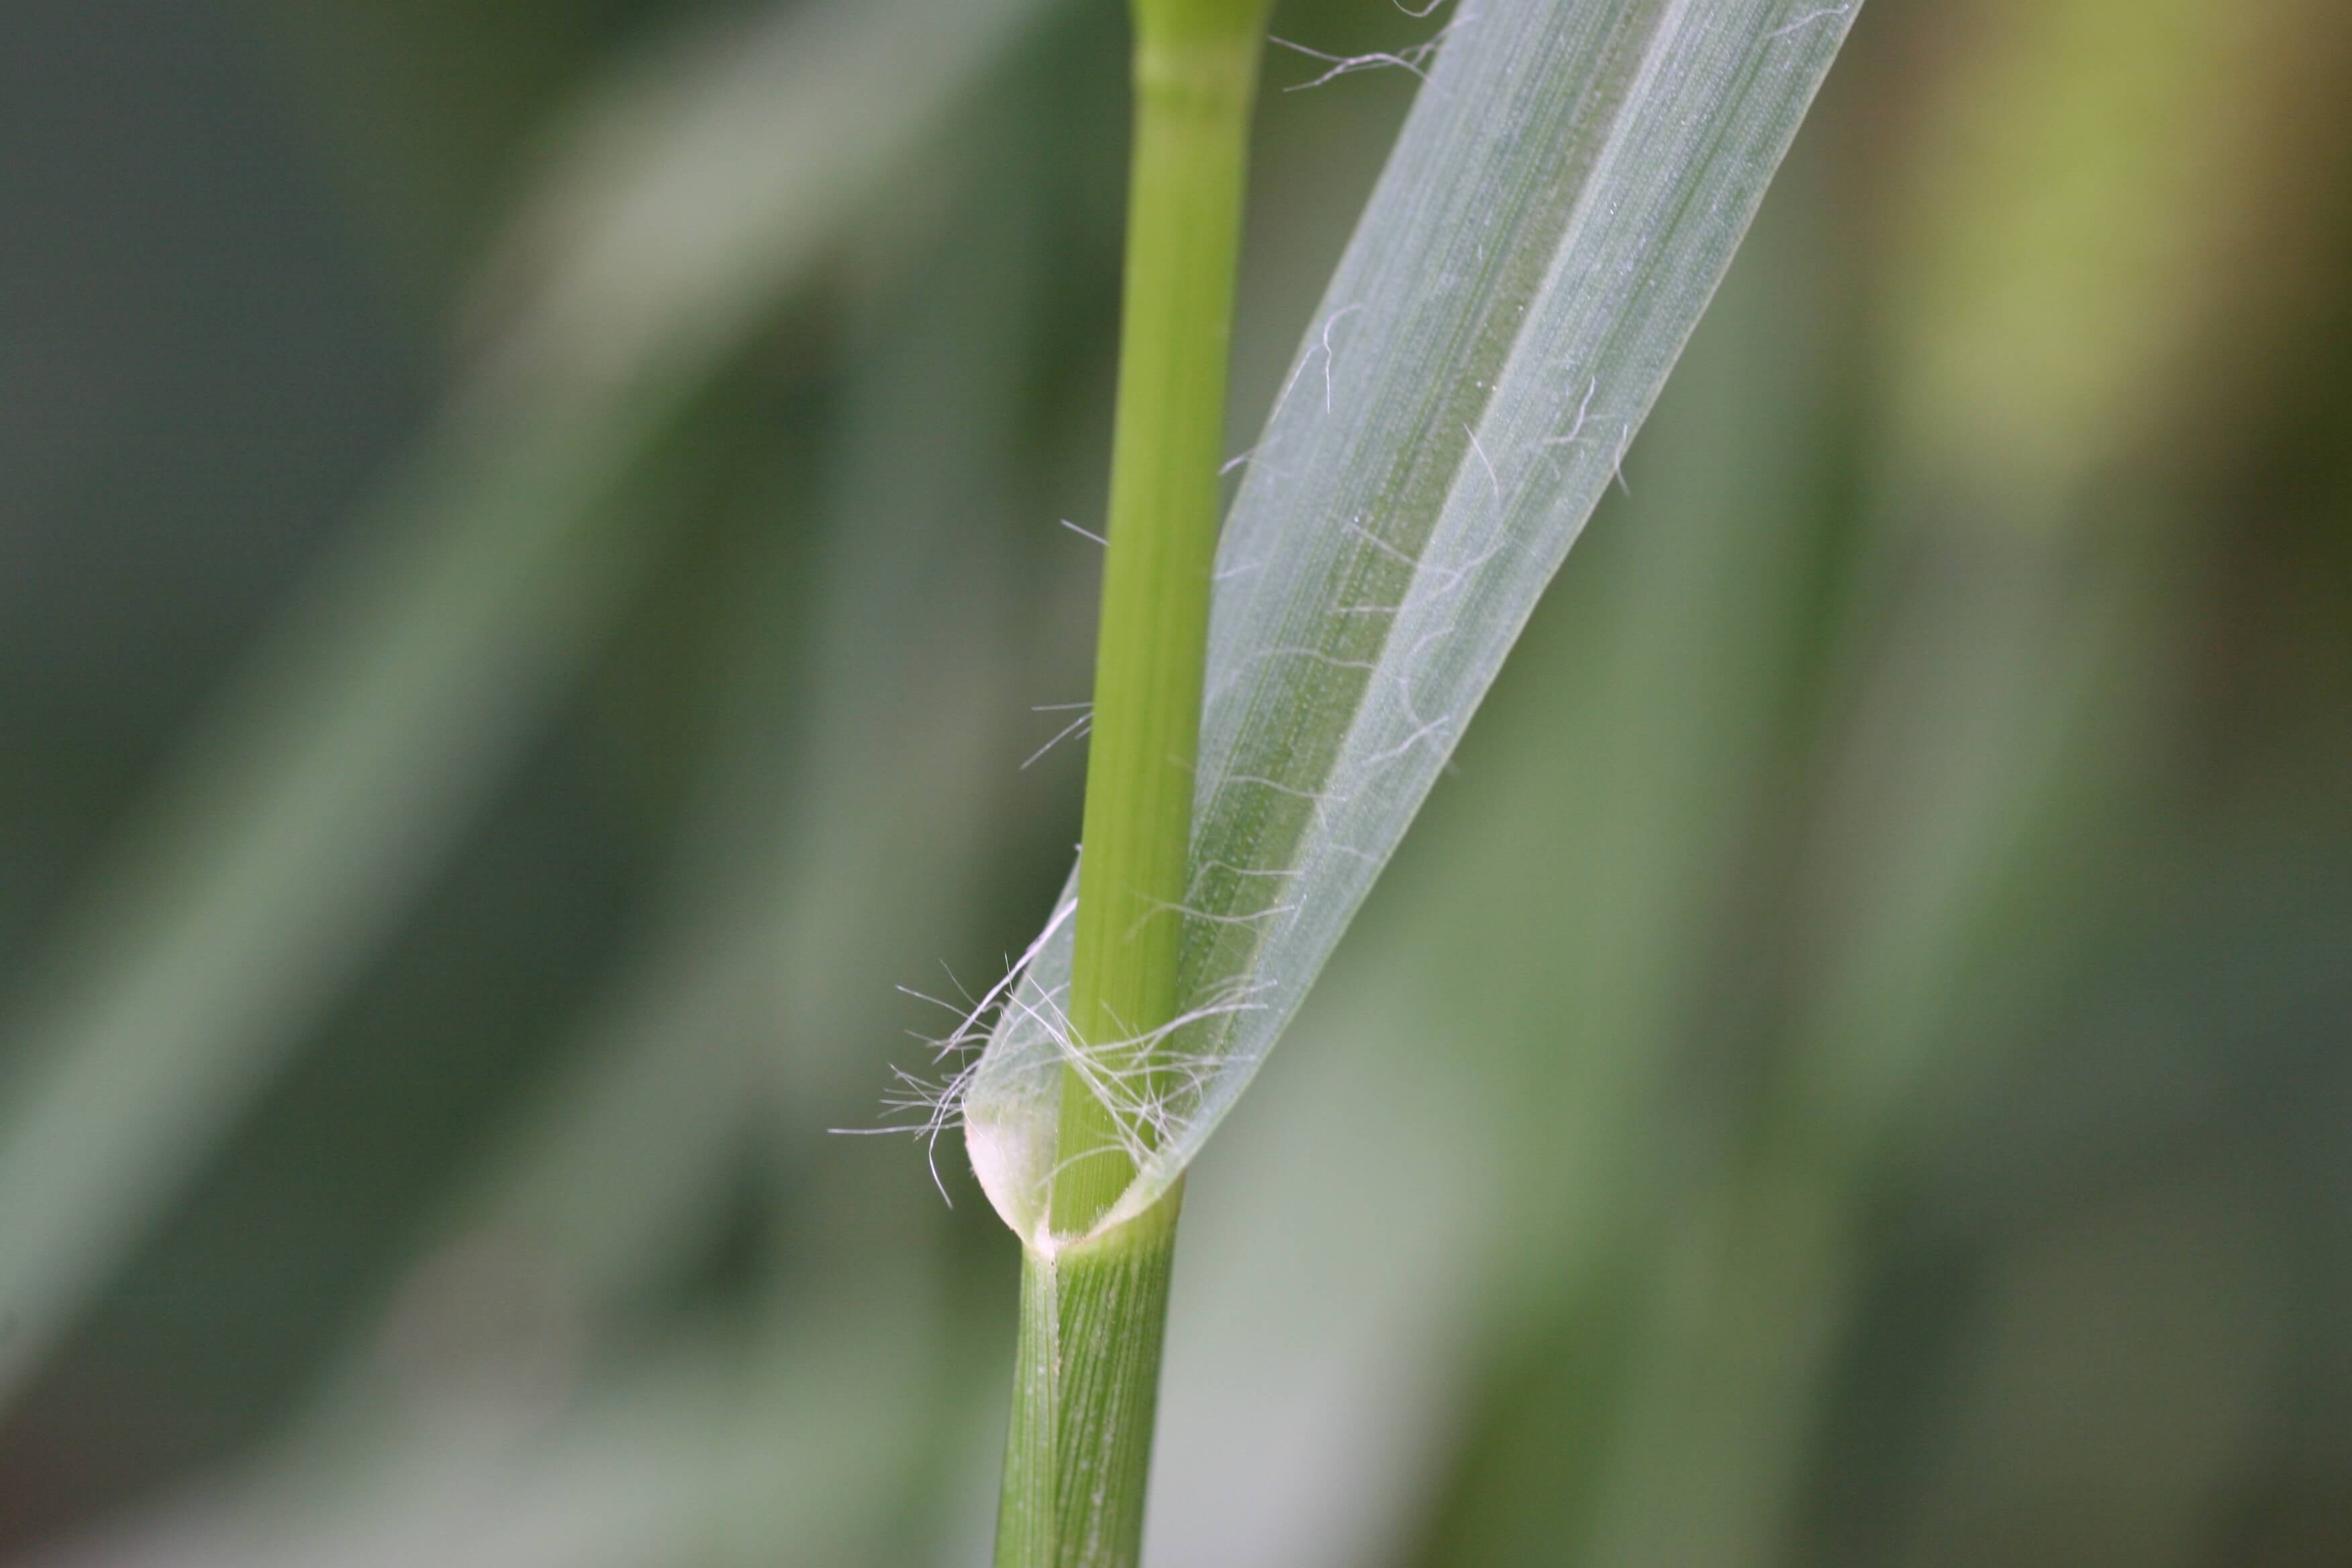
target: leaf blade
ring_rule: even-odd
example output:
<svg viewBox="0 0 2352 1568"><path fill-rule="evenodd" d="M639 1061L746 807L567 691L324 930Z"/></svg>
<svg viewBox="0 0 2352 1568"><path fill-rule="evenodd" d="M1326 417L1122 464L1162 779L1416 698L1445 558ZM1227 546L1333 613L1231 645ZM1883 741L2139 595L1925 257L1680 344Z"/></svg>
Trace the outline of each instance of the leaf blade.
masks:
<svg viewBox="0 0 2352 1568"><path fill-rule="evenodd" d="M1196 799L1183 994L1200 1020L1171 1044L1175 1092L1118 1111L1158 1135L1106 1226L1139 1212L1170 1188L1245 1088L1394 849L1542 591L1597 503L1709 298L1859 6L1790 0L1488 1L1458 16L1270 418L1221 542ZM1071 1045L1055 1015L1069 961L1066 922L1037 951L971 1075L964 1104L968 1147L992 1203L1024 1238L1040 1230L1039 1184L1054 1164L1051 1086Z"/></svg>

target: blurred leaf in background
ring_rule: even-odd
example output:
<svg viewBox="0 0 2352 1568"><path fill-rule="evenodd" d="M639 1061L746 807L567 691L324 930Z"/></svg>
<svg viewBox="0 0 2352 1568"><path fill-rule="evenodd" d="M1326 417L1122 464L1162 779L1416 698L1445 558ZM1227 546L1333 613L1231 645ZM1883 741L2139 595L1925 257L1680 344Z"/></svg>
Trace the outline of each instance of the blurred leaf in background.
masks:
<svg viewBox="0 0 2352 1568"><path fill-rule="evenodd" d="M1023 766L1085 684L1097 520L1115 315L1125 95L1119 8L1043 0L225 5L24 0L0 22L0 1551L30 1563L983 1562L1006 1384L1013 1260L967 1176L897 1140L851 1140L947 1013L997 978L1059 886L1076 825L1073 742ZM1173 1312L1149 1558L1156 1563L2324 1563L2352 1554L2352 22L2326 0L1969 2L1866 12L1765 216L1600 517L1264 1085L1204 1160ZM1236 452L1258 427L1416 82L1271 58L1237 345ZM1400 50L1445 24L1356 0L1294 0L1274 31L1334 56Z"/></svg>

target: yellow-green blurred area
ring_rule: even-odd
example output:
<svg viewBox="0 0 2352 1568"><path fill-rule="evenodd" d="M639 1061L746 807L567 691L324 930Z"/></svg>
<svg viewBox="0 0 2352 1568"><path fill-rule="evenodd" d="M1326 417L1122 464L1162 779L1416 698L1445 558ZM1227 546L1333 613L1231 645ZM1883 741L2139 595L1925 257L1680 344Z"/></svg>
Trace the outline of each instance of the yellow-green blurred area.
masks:
<svg viewBox="0 0 2352 1568"><path fill-rule="evenodd" d="M928 1049L1035 932L1070 862L1084 740L1045 748L1087 693L1116 309L1126 111L1122 6L1102 0L8 0L0 29L0 1558L43 1568L983 1563L1012 1366L1016 1251L945 1139L865 1138ZM1193 1173L1175 1292L1146 1559L1179 1565L2302 1565L2352 1562L2352 11L2331 0L1873 0L1665 398L1301 1022ZM1273 49L1254 181L1231 450L1250 446L1416 83ZM1276 33L1328 56L1401 50L1445 24L1381 0L1288 0Z"/></svg>

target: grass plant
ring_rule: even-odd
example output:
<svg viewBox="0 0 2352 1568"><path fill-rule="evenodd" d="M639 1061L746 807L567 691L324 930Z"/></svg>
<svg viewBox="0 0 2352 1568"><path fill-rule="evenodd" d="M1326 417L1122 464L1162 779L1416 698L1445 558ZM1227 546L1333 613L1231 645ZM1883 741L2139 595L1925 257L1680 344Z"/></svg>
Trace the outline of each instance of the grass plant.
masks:
<svg viewBox="0 0 2352 1568"><path fill-rule="evenodd" d="M20 226L0 328L33 380L10 417L0 679L0 1559L215 1568L426 1559L456 1568L1114 1563L1538 1565L1979 1561L2011 1568L2345 1558L2331 1391L2352 1362L2343 1122L2352 873L2345 802L2344 93L2352 14L2317 0L1963 0L1927 12L1812 0L523 0L510 6L257 0L278 53L223 47L227 10L163 5L129 33L61 4L9 13ZM947 1019L950 1065L911 1071L902 1109L965 1140L980 1185L866 1129L894 1041ZM1752 237L1748 215L1834 51L1832 98ZM442 404L366 405L446 353ZM330 244L371 192L397 244Z"/></svg>
<svg viewBox="0 0 2352 1568"><path fill-rule="evenodd" d="M1758 2L1697 15L1639 3L1579 7L1501 0L1460 16L1288 382L1220 545L1214 507L1246 139L1265 7L1253 0L1139 0L1125 320L1082 851L1074 887L1015 985L961 1101L976 1168L1024 1246L1020 1341L997 1549L1000 1568L1127 1564L1138 1559L1160 1345L1185 1166L1263 1058L1404 830L1527 616L1611 478L1719 278L1853 11Z"/></svg>

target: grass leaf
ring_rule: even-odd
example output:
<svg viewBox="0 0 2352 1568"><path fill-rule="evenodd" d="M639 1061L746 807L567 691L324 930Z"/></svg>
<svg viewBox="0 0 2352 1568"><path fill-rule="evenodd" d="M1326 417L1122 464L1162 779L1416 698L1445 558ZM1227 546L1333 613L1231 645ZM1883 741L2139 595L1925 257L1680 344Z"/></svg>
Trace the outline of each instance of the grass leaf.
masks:
<svg viewBox="0 0 2352 1568"><path fill-rule="evenodd" d="M1219 552L1181 974L1188 1025L1170 1038L1148 1089L1110 1108L1129 1131L1139 1173L1101 1227L1140 1215L1179 1178L1278 1037L1408 826L1533 606L1620 466L1860 5L1808 0L1482 0L1458 13L1371 203L1300 351L1227 524ZM1015 1232L1039 1241L1054 1155L1057 1084L1072 1036L1062 1016L1071 959L1066 893L961 1089L968 1145L984 1187Z"/></svg>

